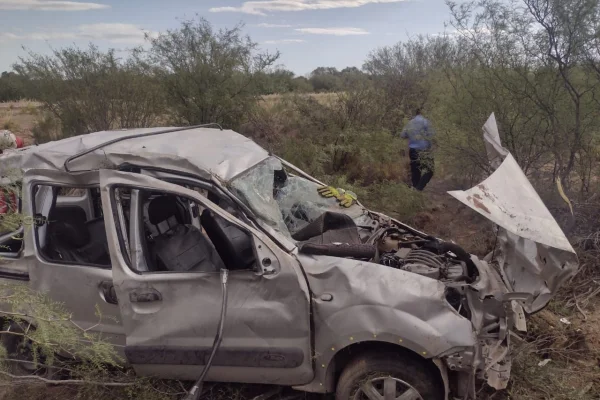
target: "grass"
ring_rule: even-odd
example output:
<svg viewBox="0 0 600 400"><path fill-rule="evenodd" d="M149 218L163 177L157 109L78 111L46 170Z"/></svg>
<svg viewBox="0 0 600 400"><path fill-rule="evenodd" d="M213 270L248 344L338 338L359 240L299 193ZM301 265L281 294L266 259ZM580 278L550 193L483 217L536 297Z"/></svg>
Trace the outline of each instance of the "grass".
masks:
<svg viewBox="0 0 600 400"><path fill-rule="evenodd" d="M24 108L29 109L36 109L41 107L41 103L36 101L25 99L21 99L23 100L8 102L0 102L0 109L11 109L15 110Z"/></svg>

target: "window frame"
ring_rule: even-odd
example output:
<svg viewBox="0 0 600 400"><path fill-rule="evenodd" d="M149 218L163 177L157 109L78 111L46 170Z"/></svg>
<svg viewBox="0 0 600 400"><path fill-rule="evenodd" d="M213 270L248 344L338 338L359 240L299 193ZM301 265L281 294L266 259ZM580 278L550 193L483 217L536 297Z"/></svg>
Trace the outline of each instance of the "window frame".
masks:
<svg viewBox="0 0 600 400"><path fill-rule="evenodd" d="M115 192L120 189L140 190L140 200L143 192L157 193L163 195L173 195L191 202L197 203L207 209L217 208L222 212L230 216L237 228L243 231L251 236L253 252L256 260L255 267L251 269L235 270L229 270L229 274L236 273L249 273L253 274L262 273L260 266L260 259L256 247L256 236L251 232L237 222L238 218L230 214L201 194L197 193L207 204L203 204L197 199L185 194L178 193L174 191L142 186L143 185L117 185L110 186L109 193L114 221L121 221L119 210L122 206L116 199ZM131 237L131 227L126 228L127 238L123 235L123 226L115 226L120 251L126 264L130 271L139 276L158 275L206 274L215 275L221 274L219 271L139 271L133 267L133 263L129 255L131 250L129 242ZM142 225L135 226L135 228L145 241L142 247L142 252L147 266L148 248ZM169 183L178 185L185 189L190 190L184 186L182 181L176 182L165 179L159 179ZM138 212L143 210L143 205L140 205ZM205 234L213 247L212 240ZM188 180L185 184L192 185ZM143 219L138 217L138 222Z"/></svg>
<svg viewBox="0 0 600 400"><path fill-rule="evenodd" d="M185 184L201 186L202 185L210 186L233 202L242 212L244 218L242 222L250 226L265 235L278 246L279 249L290 254L297 248L296 244L286 237L260 221L250 208L235 195L231 191L226 182L223 182L216 178L210 179L202 178L193 174L175 170L152 166L145 166L129 163L123 163L116 168L120 172L139 174L170 183L172 183L182 186ZM284 160L280 159L283 164L293 169L310 180L317 182L316 180ZM148 173L154 172L160 174L165 174L168 176L153 175ZM251 167L237 175L238 176L254 167Z"/></svg>
<svg viewBox="0 0 600 400"><path fill-rule="evenodd" d="M0 258L3 258L11 260L17 260L22 258L24 252L25 246L24 232L25 230L24 223L22 223L17 229L12 231L8 231L0 235ZM11 252L5 251L3 243L12 239L13 239L13 236L17 236L21 234L21 239L14 239L21 241L21 246L17 252ZM20 214L23 215L22 210L23 203L22 199L23 187L23 181L22 179L12 183L20 187L20 194L15 192L15 197L17 204L17 209L16 214ZM4 196L6 194L0 191L0 196Z"/></svg>
<svg viewBox="0 0 600 400"><path fill-rule="evenodd" d="M51 259L45 253L40 245L38 226L35 222L35 216L37 213L35 198L37 191L37 187L42 186L49 186L55 188L76 188L89 190L99 188L99 184L81 185L66 185L61 183L38 180L34 180L29 183L31 199L33 240L35 249L35 254L41 262L48 264L68 266L79 266L107 270L112 270L112 262L108 265L104 265L89 263L85 263ZM53 199L53 204L50 211L55 207L59 194L58 196L58 190ZM48 220L43 223L48 225Z"/></svg>

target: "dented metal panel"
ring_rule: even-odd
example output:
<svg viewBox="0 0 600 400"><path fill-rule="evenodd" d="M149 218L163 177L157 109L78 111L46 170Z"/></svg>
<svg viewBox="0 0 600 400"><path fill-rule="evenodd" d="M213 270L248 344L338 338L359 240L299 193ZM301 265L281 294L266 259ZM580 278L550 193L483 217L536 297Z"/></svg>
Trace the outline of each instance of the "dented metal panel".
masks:
<svg viewBox="0 0 600 400"><path fill-rule="evenodd" d="M114 168L122 164L128 163L140 166L155 166L193 174L208 179L212 174L226 181L268 157L268 153L250 139L233 131L207 128L198 128L185 131L173 132L160 135L132 139L109 145L73 161L69 166L71 171L96 170L103 168ZM65 161L74 154L87 150L116 138L160 131L166 128L144 128L126 130L97 132L73 137L17 150L7 151L0 157L1 169L12 168L19 170L27 170L37 168L63 171Z"/></svg>
<svg viewBox="0 0 600 400"><path fill-rule="evenodd" d="M313 388L327 384L328 369L336 353L350 345L367 341L379 341L391 343L410 350L425 358L432 358L451 350L476 346L476 339L471 322L457 313L445 300L445 285L434 279L368 262L332 257L297 255L304 269L313 295L313 311L315 331L315 351L317 368Z"/></svg>
<svg viewBox="0 0 600 400"><path fill-rule="evenodd" d="M252 233L260 260L269 256L274 273L269 275L260 274L257 270L232 270L229 275L229 298L223 341L207 380L294 385L307 383L313 379L312 356L310 341L310 308L308 287L297 262L292 256L282 251L265 235L242 223L194 191L147 176L103 170L100 174L103 204L107 211L105 217L113 267L113 276L126 335L126 354L138 374L149 376L157 374L164 378L195 379L201 371L213 342L220 315L221 285L218 273L205 272L135 273L124 259L119 242L110 189L114 186L142 187L156 191L173 193L193 199L227 220ZM132 302L129 294L150 291L159 292L162 299L147 303ZM141 249L132 248L132 253L137 254Z"/></svg>
<svg viewBox="0 0 600 400"><path fill-rule="evenodd" d="M125 338L118 305L110 304L104 300L101 288L103 283L112 281L112 276L110 268L101 268L84 265L68 264L55 262L45 258L36 241L35 228L34 224L25 224L23 257L19 260L14 262L11 267L23 263L27 264L30 280L29 285L33 290L48 294L54 301L64 304L65 308L71 313L72 320L83 329L92 329L101 334L104 339L114 345L118 353L122 354ZM50 170L32 170L25 173L23 188L23 214L28 215L34 215L34 194L33 189L36 184L49 184L63 186L89 187L98 184L98 173L67 174L63 172Z"/></svg>
<svg viewBox="0 0 600 400"><path fill-rule="evenodd" d="M495 259L491 260L499 265L504 281L512 292L532 295L531 301L520 301L526 311L531 313L539 310L545 306L563 283L576 274L578 266L577 256L565 235L511 154L501 144L493 113L484 126L484 140L491 165L497 169L488 178L478 185L466 191L454 191L449 194L499 226L497 247L493 253Z"/></svg>

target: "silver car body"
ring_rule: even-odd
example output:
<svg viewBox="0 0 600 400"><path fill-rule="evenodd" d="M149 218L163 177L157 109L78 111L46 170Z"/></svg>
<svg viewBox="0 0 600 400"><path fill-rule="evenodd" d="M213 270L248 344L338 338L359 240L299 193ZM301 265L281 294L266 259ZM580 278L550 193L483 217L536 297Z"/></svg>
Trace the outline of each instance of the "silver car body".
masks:
<svg viewBox="0 0 600 400"><path fill-rule="evenodd" d="M499 169L484 183L486 190L450 193L501 227L499 259L470 257L478 276L473 282L444 282L421 274L358 259L302 254L296 242L269 219L268 209L246 208L255 218L240 220L199 193L167 179L175 178L212 185L244 205L234 181L261 165L275 160L260 146L233 131L204 128L133 138L105 146L64 164L73 156L119 137L160 132L159 127L122 131L99 132L13 151L0 155L1 179L22 180L22 213L31 216L49 211L48 187L100 188L104 219L112 269L57 263L47 260L38 249L43 228L36 230L33 224L24 224L24 246L20 253L5 255L0 270L2 279L28 281L31 288L46 292L73 312L73 320L81 326L103 332L139 374L181 379L195 379L207 358L219 321L220 281L218 273L139 273L139 267L144 265L142 239L135 230L124 226L123 212L114 189L131 189L131 210L141 206L136 197L143 190L173 194L194 201L251 235L258 260L270 260L253 271L233 271L230 276L230 296L223 343L208 376L208 380L291 385L310 392L331 392L345 354L362 347L384 345L415 353L434 364L449 394L474 397L476 375L498 388L506 387L510 372L510 329L525 329L523 309L534 312L543 307L562 282L575 274L577 267L576 255L541 201L536 200L529 185L526 203L537 211L558 241L548 241L544 235L527 235L514 228L534 223L509 210L507 223L505 199L502 177L519 169L506 151ZM397 220L369 211L359 204L347 211L354 220L406 227ZM282 161L302 182L317 185L321 182ZM448 303L448 290L461 294L461 306L457 308ZM90 202L84 197L58 198L63 204ZM107 301L107 287L114 287L119 305ZM98 323L95 311L97 306L105 317ZM261 185L249 183L246 193ZM481 204L484 195L497 196ZM516 184L529 184L524 175ZM153 299L149 302L139 302L140 297ZM132 217L129 224L141 223ZM471 317L466 318L462 303Z"/></svg>

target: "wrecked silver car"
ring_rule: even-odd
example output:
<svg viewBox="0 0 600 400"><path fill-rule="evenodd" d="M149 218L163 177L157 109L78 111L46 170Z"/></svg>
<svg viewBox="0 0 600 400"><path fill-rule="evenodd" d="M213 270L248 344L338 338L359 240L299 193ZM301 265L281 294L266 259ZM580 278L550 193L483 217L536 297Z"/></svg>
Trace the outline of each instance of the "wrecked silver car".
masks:
<svg viewBox="0 0 600 400"><path fill-rule="evenodd" d="M1 279L22 281L64 303L79 326L103 333L139 375L163 378L286 385L309 392L336 393L336 399L421 399L474 398L476 379L486 380L493 388L506 388L510 374L510 330L526 330L525 314L542 310L561 284L577 272L576 254L510 154L501 146L494 121L487 122L484 137L495 173L472 190L450 194L498 225L498 248L484 259L467 253L457 244L433 237L377 212L366 209L353 196L344 208L336 197L323 197L319 190L324 184L233 131L205 127L141 129L95 133L3 153L0 162L3 182L18 183L23 187L18 208L35 222L0 235L2 250ZM96 306L104 317L98 324Z"/></svg>

